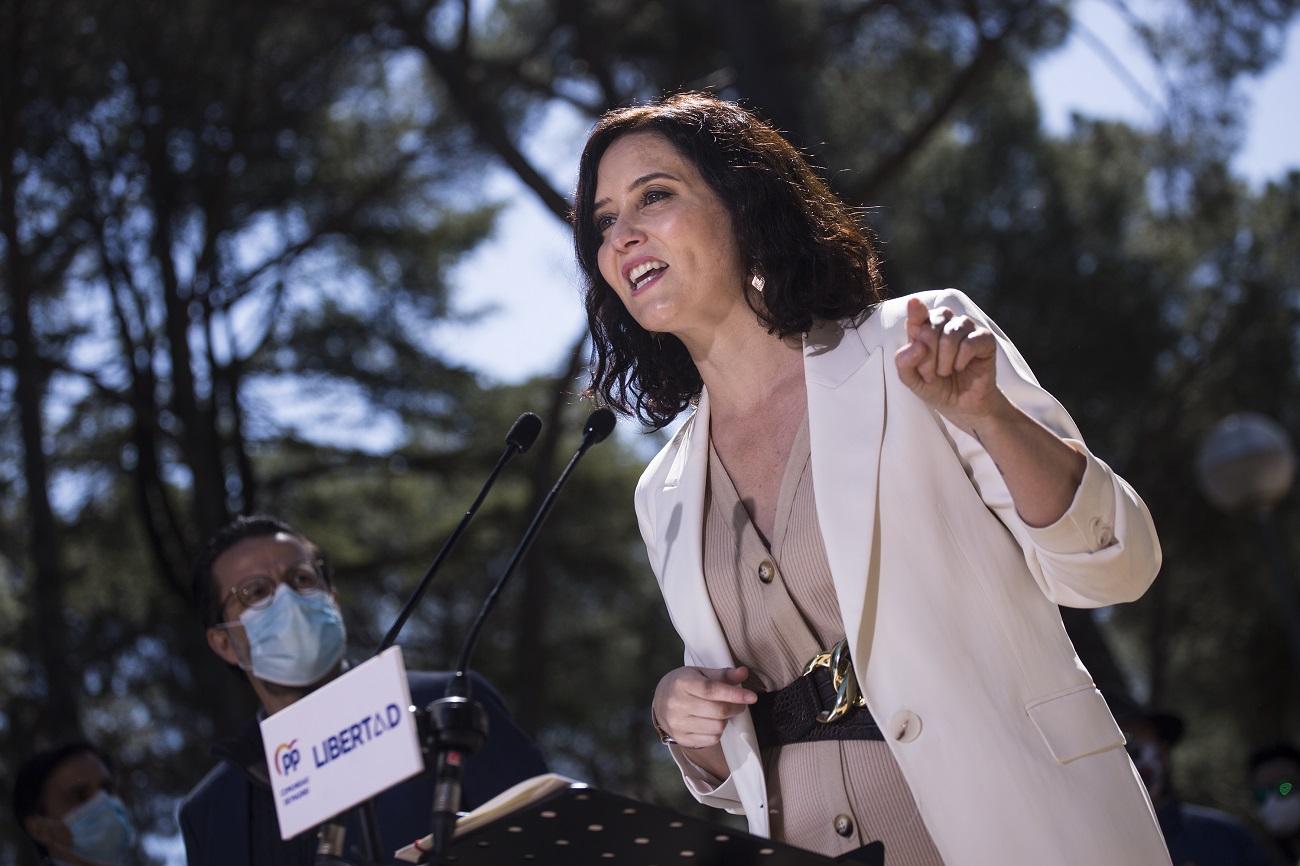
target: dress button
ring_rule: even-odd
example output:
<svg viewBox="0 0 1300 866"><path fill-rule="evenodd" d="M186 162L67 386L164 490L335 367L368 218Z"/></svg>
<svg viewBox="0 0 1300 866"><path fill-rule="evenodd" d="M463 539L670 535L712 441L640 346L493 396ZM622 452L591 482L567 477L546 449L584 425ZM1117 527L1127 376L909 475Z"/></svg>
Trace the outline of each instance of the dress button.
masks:
<svg viewBox="0 0 1300 866"><path fill-rule="evenodd" d="M842 837L849 837L853 832L853 823L850 817L844 814L840 814L835 817L833 824L835 832Z"/></svg>
<svg viewBox="0 0 1300 866"><path fill-rule="evenodd" d="M894 714L890 720L888 732L896 741L903 743L913 742L920 734L922 727L921 717L912 712L905 709Z"/></svg>
<svg viewBox="0 0 1300 866"><path fill-rule="evenodd" d="M765 560L758 566L757 573L758 577L763 584L770 584L773 580L776 574L776 566L769 560Z"/></svg>

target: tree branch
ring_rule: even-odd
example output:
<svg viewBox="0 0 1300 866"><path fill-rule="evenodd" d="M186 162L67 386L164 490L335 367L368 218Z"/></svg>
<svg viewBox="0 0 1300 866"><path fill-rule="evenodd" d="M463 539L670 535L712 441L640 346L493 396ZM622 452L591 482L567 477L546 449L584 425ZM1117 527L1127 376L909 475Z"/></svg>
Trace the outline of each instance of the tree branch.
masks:
<svg viewBox="0 0 1300 866"><path fill-rule="evenodd" d="M932 103L929 112L914 125L892 149L879 159L861 183L855 185L854 196L858 201L870 201L877 198L882 188L901 173L902 169L920 150L966 95L994 66L1001 53L1001 45L1011 29L1010 23L1002 33L993 37L981 38L975 56L953 79L944 93Z"/></svg>
<svg viewBox="0 0 1300 866"><path fill-rule="evenodd" d="M481 141L498 155L516 175L558 219L567 223L570 207L567 197L557 191L515 144L491 100L483 96L482 90L470 74L470 70L478 71L482 68L433 43L426 34L423 19L414 19L401 10L396 8L396 26L405 35L410 45L420 51L443 82L451 99Z"/></svg>

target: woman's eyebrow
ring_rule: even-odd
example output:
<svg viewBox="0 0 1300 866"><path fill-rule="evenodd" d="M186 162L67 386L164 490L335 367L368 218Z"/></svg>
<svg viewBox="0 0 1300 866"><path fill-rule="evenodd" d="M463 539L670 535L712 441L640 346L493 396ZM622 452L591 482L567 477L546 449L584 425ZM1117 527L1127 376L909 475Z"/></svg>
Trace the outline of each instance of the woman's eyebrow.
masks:
<svg viewBox="0 0 1300 866"><path fill-rule="evenodd" d="M640 176L627 185L627 191L630 191L644 184L657 179L667 179L677 181L677 177L669 173L661 171L656 171ZM602 198L592 204L593 210L597 210L609 203L609 198Z"/></svg>

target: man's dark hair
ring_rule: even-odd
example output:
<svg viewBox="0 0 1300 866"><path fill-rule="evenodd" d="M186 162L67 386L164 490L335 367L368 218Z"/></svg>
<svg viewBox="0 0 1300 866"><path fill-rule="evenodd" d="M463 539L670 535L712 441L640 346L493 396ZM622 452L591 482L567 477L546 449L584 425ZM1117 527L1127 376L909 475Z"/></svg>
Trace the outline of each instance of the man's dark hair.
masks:
<svg viewBox="0 0 1300 866"><path fill-rule="evenodd" d="M99 759L112 774L113 766L107 755L87 741L77 740L49 749L38 752L26 760L19 768L15 776L12 794L13 815L20 830L30 839L24 820L30 816L43 814L41 802L43 792L48 779L63 762L70 758L83 753L90 753ZM43 857L47 852L46 848L31 838L33 844Z"/></svg>
<svg viewBox="0 0 1300 866"><path fill-rule="evenodd" d="M240 515L218 530L209 540L193 565L191 577L191 589L193 602L206 627L211 627L221 622L221 600L216 597L213 570L214 563L222 554L244 540L284 533L299 539L311 549L319 564L322 575L327 584L332 583L332 577L327 559L321 549L307 537L283 520L268 514Z"/></svg>
<svg viewBox="0 0 1300 866"><path fill-rule="evenodd" d="M1288 743L1278 742L1254 750L1248 757L1247 766L1247 772L1252 773L1261 765L1274 760L1288 760L1300 767L1300 750Z"/></svg>
<svg viewBox="0 0 1300 866"><path fill-rule="evenodd" d="M585 279L585 303L595 356L590 391L606 405L658 429L666 425L699 395L703 383L684 345L675 336L652 334L639 326L600 273L597 258L603 235L595 224L594 201L600 160L614 141L628 133L647 132L661 135L696 168L727 210L745 266L766 280L760 304L748 293L747 299L765 328L782 338L808 331L816 320L864 320L885 295L871 234L810 166L804 156L772 127L742 106L704 93L684 92L645 105L609 111L595 125L582 152L572 221L577 258Z"/></svg>

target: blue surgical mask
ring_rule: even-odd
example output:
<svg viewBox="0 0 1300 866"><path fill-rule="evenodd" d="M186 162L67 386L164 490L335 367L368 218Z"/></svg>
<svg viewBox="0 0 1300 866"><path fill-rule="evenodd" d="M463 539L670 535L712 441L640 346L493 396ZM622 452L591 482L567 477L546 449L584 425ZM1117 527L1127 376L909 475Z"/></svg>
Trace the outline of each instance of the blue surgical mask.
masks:
<svg viewBox="0 0 1300 866"><path fill-rule="evenodd" d="M72 851L80 857L102 866L121 866L128 862L135 839L135 832L125 807L120 799L102 790L95 795L66 814L63 818L72 835Z"/></svg>
<svg viewBox="0 0 1300 866"><path fill-rule="evenodd" d="M239 619L247 635L251 659L243 666L255 676L268 682L291 687L305 687L320 681L343 657L346 635L340 612L331 594L326 592L300 593L281 583L268 607L244 610Z"/></svg>

